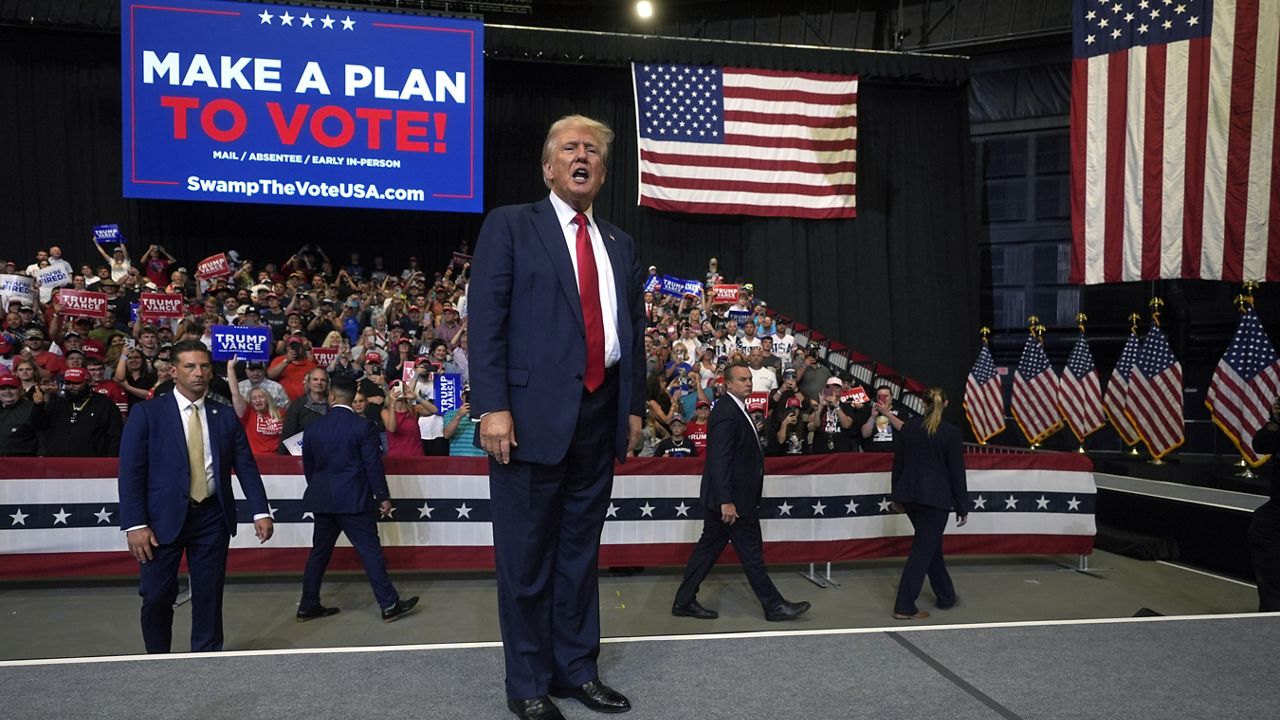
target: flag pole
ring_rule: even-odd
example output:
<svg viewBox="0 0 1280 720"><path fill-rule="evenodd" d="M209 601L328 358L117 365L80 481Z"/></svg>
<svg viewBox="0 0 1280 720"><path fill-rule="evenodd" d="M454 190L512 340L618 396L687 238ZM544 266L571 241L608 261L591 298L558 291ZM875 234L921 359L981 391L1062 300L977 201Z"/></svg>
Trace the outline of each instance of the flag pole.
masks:
<svg viewBox="0 0 1280 720"><path fill-rule="evenodd" d="M985 325L980 328L980 333L981 341L984 346L989 345L989 337L991 333L991 329ZM986 440L979 439L977 443L981 446L985 446L987 444Z"/></svg>
<svg viewBox="0 0 1280 720"><path fill-rule="evenodd" d="M1043 341L1042 336L1045 329L1037 315L1032 315L1028 317L1029 331L1036 339L1039 344L1043 347ZM1030 450L1036 450L1040 448L1040 443L1036 442L1032 442L1028 445Z"/></svg>
<svg viewBox="0 0 1280 720"><path fill-rule="evenodd" d="M1086 313L1077 313L1076 318L1077 326L1082 336L1085 332L1085 327L1084 323L1088 320ZM1084 439L1079 439L1079 443L1077 452L1080 454L1086 454L1086 451Z"/></svg>
<svg viewBox="0 0 1280 720"><path fill-rule="evenodd" d="M1160 316L1160 308L1166 303L1158 296L1154 296L1148 303L1151 308L1151 318L1152 326L1158 328L1160 325L1159 314ZM1150 464L1159 466L1166 464L1161 457L1154 457L1146 462Z"/></svg>
<svg viewBox="0 0 1280 720"><path fill-rule="evenodd" d="M1140 319L1140 315L1135 312L1130 314L1129 319L1131 324L1130 329L1131 333L1136 335L1138 323ZM1135 443L1131 446L1128 454L1132 457L1136 457L1140 455L1140 453L1137 446L1139 442L1135 441Z"/></svg>
<svg viewBox="0 0 1280 720"><path fill-rule="evenodd" d="M1255 281L1250 280L1243 283L1244 292L1233 299L1239 313L1243 314L1250 307L1254 304L1253 291L1259 284ZM1235 473L1234 476L1248 479L1252 479L1257 477L1251 468L1243 451L1241 451L1241 459L1235 463L1235 467L1240 468L1240 472Z"/></svg>

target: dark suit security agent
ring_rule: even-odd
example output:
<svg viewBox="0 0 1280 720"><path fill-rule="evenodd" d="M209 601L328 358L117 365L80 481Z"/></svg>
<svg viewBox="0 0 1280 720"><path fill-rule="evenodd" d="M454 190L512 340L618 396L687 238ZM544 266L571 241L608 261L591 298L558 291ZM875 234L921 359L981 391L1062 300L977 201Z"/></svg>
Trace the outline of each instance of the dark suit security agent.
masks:
<svg viewBox="0 0 1280 720"><path fill-rule="evenodd" d="M703 531L690 556L672 607L672 615L714 620L719 614L701 605L696 598L699 587L728 543L732 542L752 589L763 607L767 621L784 621L796 619L810 608L809 602L792 603L784 599L769 577L764 563L761 527L757 512L763 489L764 460L754 423L746 411L745 401L752 391L752 371L745 362L736 361L725 369L725 395L714 404L708 423L708 438L701 487L701 502L704 512Z"/></svg>
<svg viewBox="0 0 1280 720"><path fill-rule="evenodd" d="M307 486L303 498L303 508L314 515L313 546L304 571L303 591L296 617L301 622L336 614L340 609L321 605L319 591L339 533L345 533L362 561L384 622L393 622L414 608L419 599L416 595L402 602L389 578L377 530L378 516L387 516L392 507L383 465L378 429L350 407L356 395L356 381L337 376L330 382L328 394L329 411L311 422L304 431L302 460Z"/></svg>
<svg viewBox="0 0 1280 720"><path fill-rule="evenodd" d="M906 564L902 573L895 603L894 619L926 619L930 613L918 609L915 603L927 574L939 609L953 608L957 601L956 591L945 565L942 550L943 536L950 512L954 507L958 528L967 522L967 486L961 434L958 428L942 420L943 409L948 405L944 391L934 386L925 394L926 412L924 418L913 418L901 426L893 465L891 498L897 511L906 513L914 528L914 536Z"/></svg>
<svg viewBox="0 0 1280 720"><path fill-rule="evenodd" d="M185 553L191 580L192 604L191 651L221 651L223 644L222 602L229 543L238 526L230 475L234 470L253 516L256 536L263 543L272 536L273 528L263 484L245 433L232 408L204 396L213 374L209 350L198 339L179 342L172 347L174 391L133 406L122 434L118 473L121 525L126 532L129 551L140 564L141 625L147 653L166 653L171 651L173 604L178 592L178 567Z"/></svg>
<svg viewBox="0 0 1280 720"><path fill-rule="evenodd" d="M593 214L592 205L605 179L607 152L614 133L600 121L571 115L552 124L543 148L541 169L551 196L537 203L496 208L488 214L477 240L468 295L471 413L480 419L478 441L489 456L491 511L508 706L519 718L558 719L563 717L549 696L572 697L598 712L625 712L631 708L628 699L599 680L597 663L600 647L598 572L599 544L611 492L615 457L621 461L639 441L644 410L643 277L632 237Z"/></svg>

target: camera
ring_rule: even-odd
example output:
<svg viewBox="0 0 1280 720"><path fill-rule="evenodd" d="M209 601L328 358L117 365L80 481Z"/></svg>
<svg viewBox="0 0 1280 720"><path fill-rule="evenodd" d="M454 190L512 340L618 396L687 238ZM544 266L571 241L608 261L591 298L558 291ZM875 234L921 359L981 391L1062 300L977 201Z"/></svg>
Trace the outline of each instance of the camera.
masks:
<svg viewBox="0 0 1280 720"><path fill-rule="evenodd" d="M289 352L296 354L301 354L302 350L302 343L297 341L293 341L288 344L288 348Z"/></svg>
<svg viewBox="0 0 1280 720"><path fill-rule="evenodd" d="M371 364L367 366L367 370L368 374L373 375L382 375L382 369L380 365L376 364Z"/></svg>

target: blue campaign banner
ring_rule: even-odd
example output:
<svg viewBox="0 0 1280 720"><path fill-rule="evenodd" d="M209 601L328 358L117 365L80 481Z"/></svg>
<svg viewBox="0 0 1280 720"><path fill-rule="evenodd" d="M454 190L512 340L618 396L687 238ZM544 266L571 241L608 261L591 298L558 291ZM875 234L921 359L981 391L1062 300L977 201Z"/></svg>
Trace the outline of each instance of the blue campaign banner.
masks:
<svg viewBox="0 0 1280 720"><path fill-rule="evenodd" d="M212 359L218 361L230 359L234 356L245 361L257 360L266 362L271 360L272 333L269 327L246 327L223 325L214 325L211 330L212 348Z"/></svg>
<svg viewBox="0 0 1280 720"><path fill-rule="evenodd" d="M107 225L99 225L93 227L93 238L96 244L120 244L125 242L117 224L111 224Z"/></svg>
<svg viewBox="0 0 1280 720"><path fill-rule="evenodd" d="M130 322L132 323L138 321L138 312L140 303L136 302L129 303L130 309Z"/></svg>
<svg viewBox="0 0 1280 720"><path fill-rule="evenodd" d="M648 278L644 287L644 292L655 292L659 290L661 283L660 277L656 275L653 275Z"/></svg>
<svg viewBox="0 0 1280 720"><path fill-rule="evenodd" d="M669 275L662 275L660 289L663 294L681 298L688 294L696 295L701 295L703 288L703 284L701 281L680 279Z"/></svg>
<svg viewBox="0 0 1280 720"><path fill-rule="evenodd" d="M123 164L124 196L139 198L318 205L456 212L483 212L483 25L482 21L320 7L197 0L122 0Z"/></svg>
<svg viewBox="0 0 1280 720"><path fill-rule="evenodd" d="M441 415L458 408L461 404L462 378L461 374L447 373L436 373L435 378L435 401L438 411Z"/></svg>

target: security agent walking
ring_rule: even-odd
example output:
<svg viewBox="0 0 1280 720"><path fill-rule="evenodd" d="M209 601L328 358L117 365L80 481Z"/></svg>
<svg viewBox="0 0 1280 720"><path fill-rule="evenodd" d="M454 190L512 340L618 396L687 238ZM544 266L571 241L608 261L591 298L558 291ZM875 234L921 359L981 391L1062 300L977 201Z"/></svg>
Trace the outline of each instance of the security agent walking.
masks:
<svg viewBox="0 0 1280 720"><path fill-rule="evenodd" d="M640 439L644 410L643 279L633 238L593 213L593 201L605 180L607 152L613 132L599 121L571 115L552 124L543 147L542 171L550 196L534 204L499 207L488 214L477 241L468 293L472 416L480 419L478 442L489 456L490 494L500 623L504 647L508 708L520 718L555 720L563 717L549 695L572 697L598 712L625 712L631 708L628 698L603 683L598 674L600 631L598 576L599 544L611 493L615 458L621 461Z"/></svg>
<svg viewBox="0 0 1280 720"><path fill-rule="evenodd" d="M809 602L792 603L784 599L767 574L764 562L758 506L762 496L764 461L754 424L746 411L745 400L752 391L752 369L744 361L730 363L725 372L726 395L716 402L708 421L708 440L701 486L701 501L704 511L704 529L690 556L672 607L672 615L714 620L719 614L702 606L696 598L699 587L728 543L732 543L768 621L794 620L810 608Z"/></svg>
<svg viewBox="0 0 1280 720"><path fill-rule="evenodd" d="M273 525L263 484L243 427L231 407L205 397L213 369L208 349L197 339L174 344L174 390L133 406L122 435L118 472L121 528L126 531L129 551L140 564L141 626L147 653L166 653L171 651L173 605L178 593L178 568L185 553L191 581L192 605L191 651L220 651L223 646L222 602L229 543L238 526L231 480L233 469L253 515L256 537L263 543L273 535Z"/></svg>
<svg viewBox="0 0 1280 720"><path fill-rule="evenodd" d="M967 486L961 434L958 428L942 420L942 413L948 402L942 389L933 386L925 395L926 412L923 417L910 419L901 428L893 464L891 499L896 510L907 514L915 530L909 555L901 576L894 608L894 619L926 619L930 613L918 609L916 602L927 574L939 608L947 609L955 605L958 598L944 561L942 550L943 535L950 511L955 509L958 528L967 522Z"/></svg>
<svg viewBox="0 0 1280 720"><path fill-rule="evenodd" d="M1271 475L1269 501L1255 510L1248 532L1251 560L1254 569L1259 599L1259 612L1271 612L1280 611L1280 478L1273 459L1270 469ZM1280 399L1273 401L1269 420L1254 436L1252 446L1255 452L1262 454L1274 454L1280 451Z"/></svg>
<svg viewBox="0 0 1280 720"><path fill-rule="evenodd" d="M385 622L393 622L414 608L420 599L416 596L401 600L388 575L377 530L378 516L389 514L392 505L383 466L379 435L375 426L351 408L357 390L353 380L339 377L332 380L328 392L329 411L309 424L304 432L302 458L307 487L303 497L303 508L314 515L313 546L304 571L303 591L296 617L301 622L336 614L340 609L320 604L320 591L323 577L340 533L345 533L361 559Z"/></svg>

